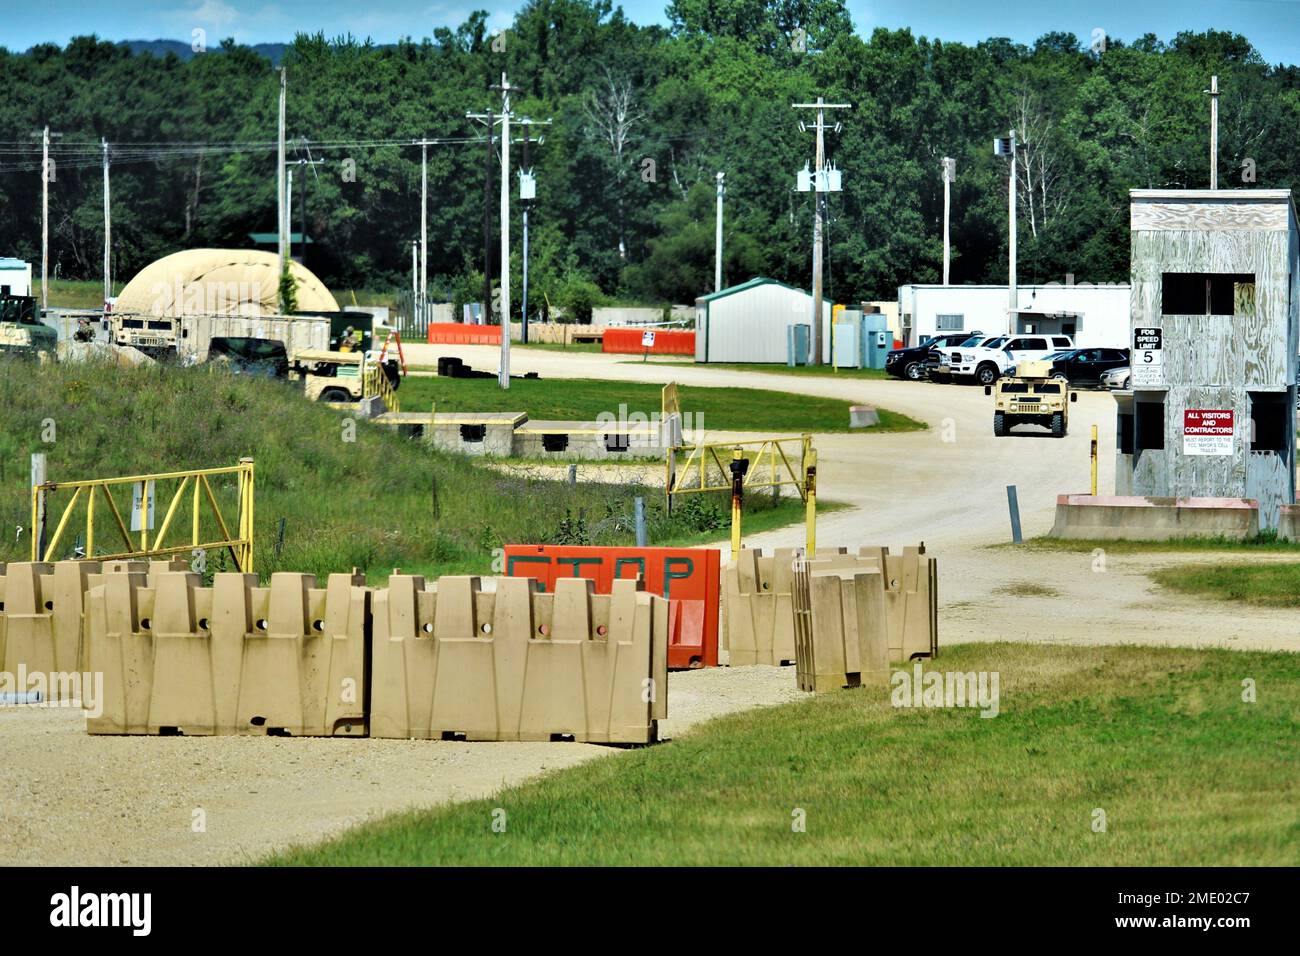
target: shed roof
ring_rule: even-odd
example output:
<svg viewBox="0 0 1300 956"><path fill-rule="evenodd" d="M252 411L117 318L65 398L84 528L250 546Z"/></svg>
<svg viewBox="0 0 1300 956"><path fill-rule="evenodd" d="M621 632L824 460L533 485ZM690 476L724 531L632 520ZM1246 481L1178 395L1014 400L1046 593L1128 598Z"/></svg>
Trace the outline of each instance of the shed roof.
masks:
<svg viewBox="0 0 1300 956"><path fill-rule="evenodd" d="M800 289L774 279L762 277L755 277L745 282L697 298L696 303L708 302L723 298L763 285L771 284L795 291L800 292L805 295L811 295L806 290Z"/></svg>

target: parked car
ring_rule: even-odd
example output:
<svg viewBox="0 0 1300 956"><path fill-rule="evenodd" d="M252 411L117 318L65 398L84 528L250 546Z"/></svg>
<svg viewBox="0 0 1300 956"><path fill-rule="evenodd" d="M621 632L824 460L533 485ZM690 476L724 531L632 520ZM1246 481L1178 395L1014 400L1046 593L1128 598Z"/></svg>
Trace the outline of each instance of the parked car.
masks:
<svg viewBox="0 0 1300 956"><path fill-rule="evenodd" d="M1060 335L1032 334L1000 337L1001 341L994 343L986 343L976 348L953 353L951 373L954 380L974 378L980 385L990 385L1002 375L1011 372L1019 362L1041 360L1059 350L1073 349L1072 337Z"/></svg>
<svg viewBox="0 0 1300 956"><path fill-rule="evenodd" d="M1118 367L1103 373L1100 379L1100 387L1116 390L1126 390L1130 388L1131 380L1131 367L1126 363L1124 366Z"/></svg>
<svg viewBox="0 0 1300 956"><path fill-rule="evenodd" d="M963 352L979 348L998 348L1007 341L1007 335L1000 336L976 334L966 340L953 349L943 349L931 355L927 360L928 377L935 382L950 382L952 378L952 369L955 364L960 365Z"/></svg>
<svg viewBox="0 0 1300 956"><path fill-rule="evenodd" d="M977 333L962 332L937 336L920 345L887 352L885 370L896 377L905 378L916 381L926 377L926 360L931 353L939 349L959 344Z"/></svg>
<svg viewBox="0 0 1300 956"><path fill-rule="evenodd" d="M1121 368L1128 372L1130 362L1128 349L1093 348L1071 350L1061 353L1052 360L1052 377L1063 378L1073 385L1100 385L1103 374Z"/></svg>

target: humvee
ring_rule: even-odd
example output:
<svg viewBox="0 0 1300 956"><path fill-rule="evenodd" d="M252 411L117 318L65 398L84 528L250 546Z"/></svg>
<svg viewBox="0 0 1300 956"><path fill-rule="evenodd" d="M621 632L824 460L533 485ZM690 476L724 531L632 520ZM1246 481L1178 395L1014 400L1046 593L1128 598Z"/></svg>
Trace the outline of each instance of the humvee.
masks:
<svg viewBox="0 0 1300 956"><path fill-rule="evenodd" d="M365 352L342 352L325 350L303 349L292 354L291 372L303 385L304 393L309 400L331 402L357 402L366 394L366 375L377 368L394 392L400 384L399 365L397 359L386 359L382 364Z"/></svg>
<svg viewBox="0 0 1300 956"><path fill-rule="evenodd" d="M0 351L52 359L55 354L57 335L55 330L41 322L35 299L30 296L0 295Z"/></svg>
<svg viewBox="0 0 1300 956"><path fill-rule="evenodd" d="M1066 435L1068 427L1068 404L1077 400L1077 392L1070 390L1066 381L1052 377L1052 362L1039 360L1019 362L1011 376L999 379L995 385L985 385L985 395L996 394L993 428L995 436L1002 437L1009 435L1012 428L1021 424L1036 424L1050 428L1053 437L1060 438Z"/></svg>

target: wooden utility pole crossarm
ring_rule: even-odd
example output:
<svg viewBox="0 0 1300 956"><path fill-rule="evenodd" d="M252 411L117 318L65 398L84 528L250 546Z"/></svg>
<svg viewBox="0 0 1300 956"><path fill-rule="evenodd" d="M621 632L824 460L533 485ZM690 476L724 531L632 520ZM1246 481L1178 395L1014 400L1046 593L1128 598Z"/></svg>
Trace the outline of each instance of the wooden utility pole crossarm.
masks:
<svg viewBox="0 0 1300 956"><path fill-rule="evenodd" d="M813 310L811 334L812 352L809 364L818 365L822 362L823 241L824 193L830 190L828 180L825 174L825 111L829 109L852 109L851 105L846 103L827 103L820 95L815 103L792 103L794 109L816 109L816 119L814 129L816 138L815 163L812 180L814 196L813 276L812 281ZM801 129L807 129L801 121Z"/></svg>

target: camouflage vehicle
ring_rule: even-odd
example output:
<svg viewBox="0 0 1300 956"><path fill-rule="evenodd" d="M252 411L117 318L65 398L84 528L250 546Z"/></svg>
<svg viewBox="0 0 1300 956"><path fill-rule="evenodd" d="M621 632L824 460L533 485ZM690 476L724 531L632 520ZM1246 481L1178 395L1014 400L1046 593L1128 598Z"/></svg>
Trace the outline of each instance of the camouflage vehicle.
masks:
<svg viewBox="0 0 1300 956"><path fill-rule="evenodd" d="M303 385L304 393L308 399L330 402L357 402L368 394L381 394L390 405L389 397L400 385L399 364L397 359L387 359L381 364L367 352L357 351L344 352L324 350L307 349L294 352L291 363L291 372ZM367 387L367 378L371 379L369 391Z"/></svg>
<svg viewBox="0 0 1300 956"><path fill-rule="evenodd" d="M53 359L57 343L57 332L41 322L35 298L28 296L0 295L0 353L12 353Z"/></svg>
<svg viewBox="0 0 1300 956"><path fill-rule="evenodd" d="M1077 392L1071 391L1066 381L1052 377L1052 362L1039 360L1019 362L1011 376L1001 378L993 385L985 385L985 395L996 394L993 428L995 436L1002 437L1009 435L1012 428L1023 423L1041 425L1050 429L1053 437L1060 438L1066 435L1068 428L1068 404L1077 400Z"/></svg>
<svg viewBox="0 0 1300 956"><path fill-rule="evenodd" d="M213 339L244 339L283 343L287 354L299 349L325 349L329 345L330 319L316 316L185 315L180 317L115 312L110 314L110 341L117 346L131 346L156 359L179 359L190 362L201 362L208 358Z"/></svg>

